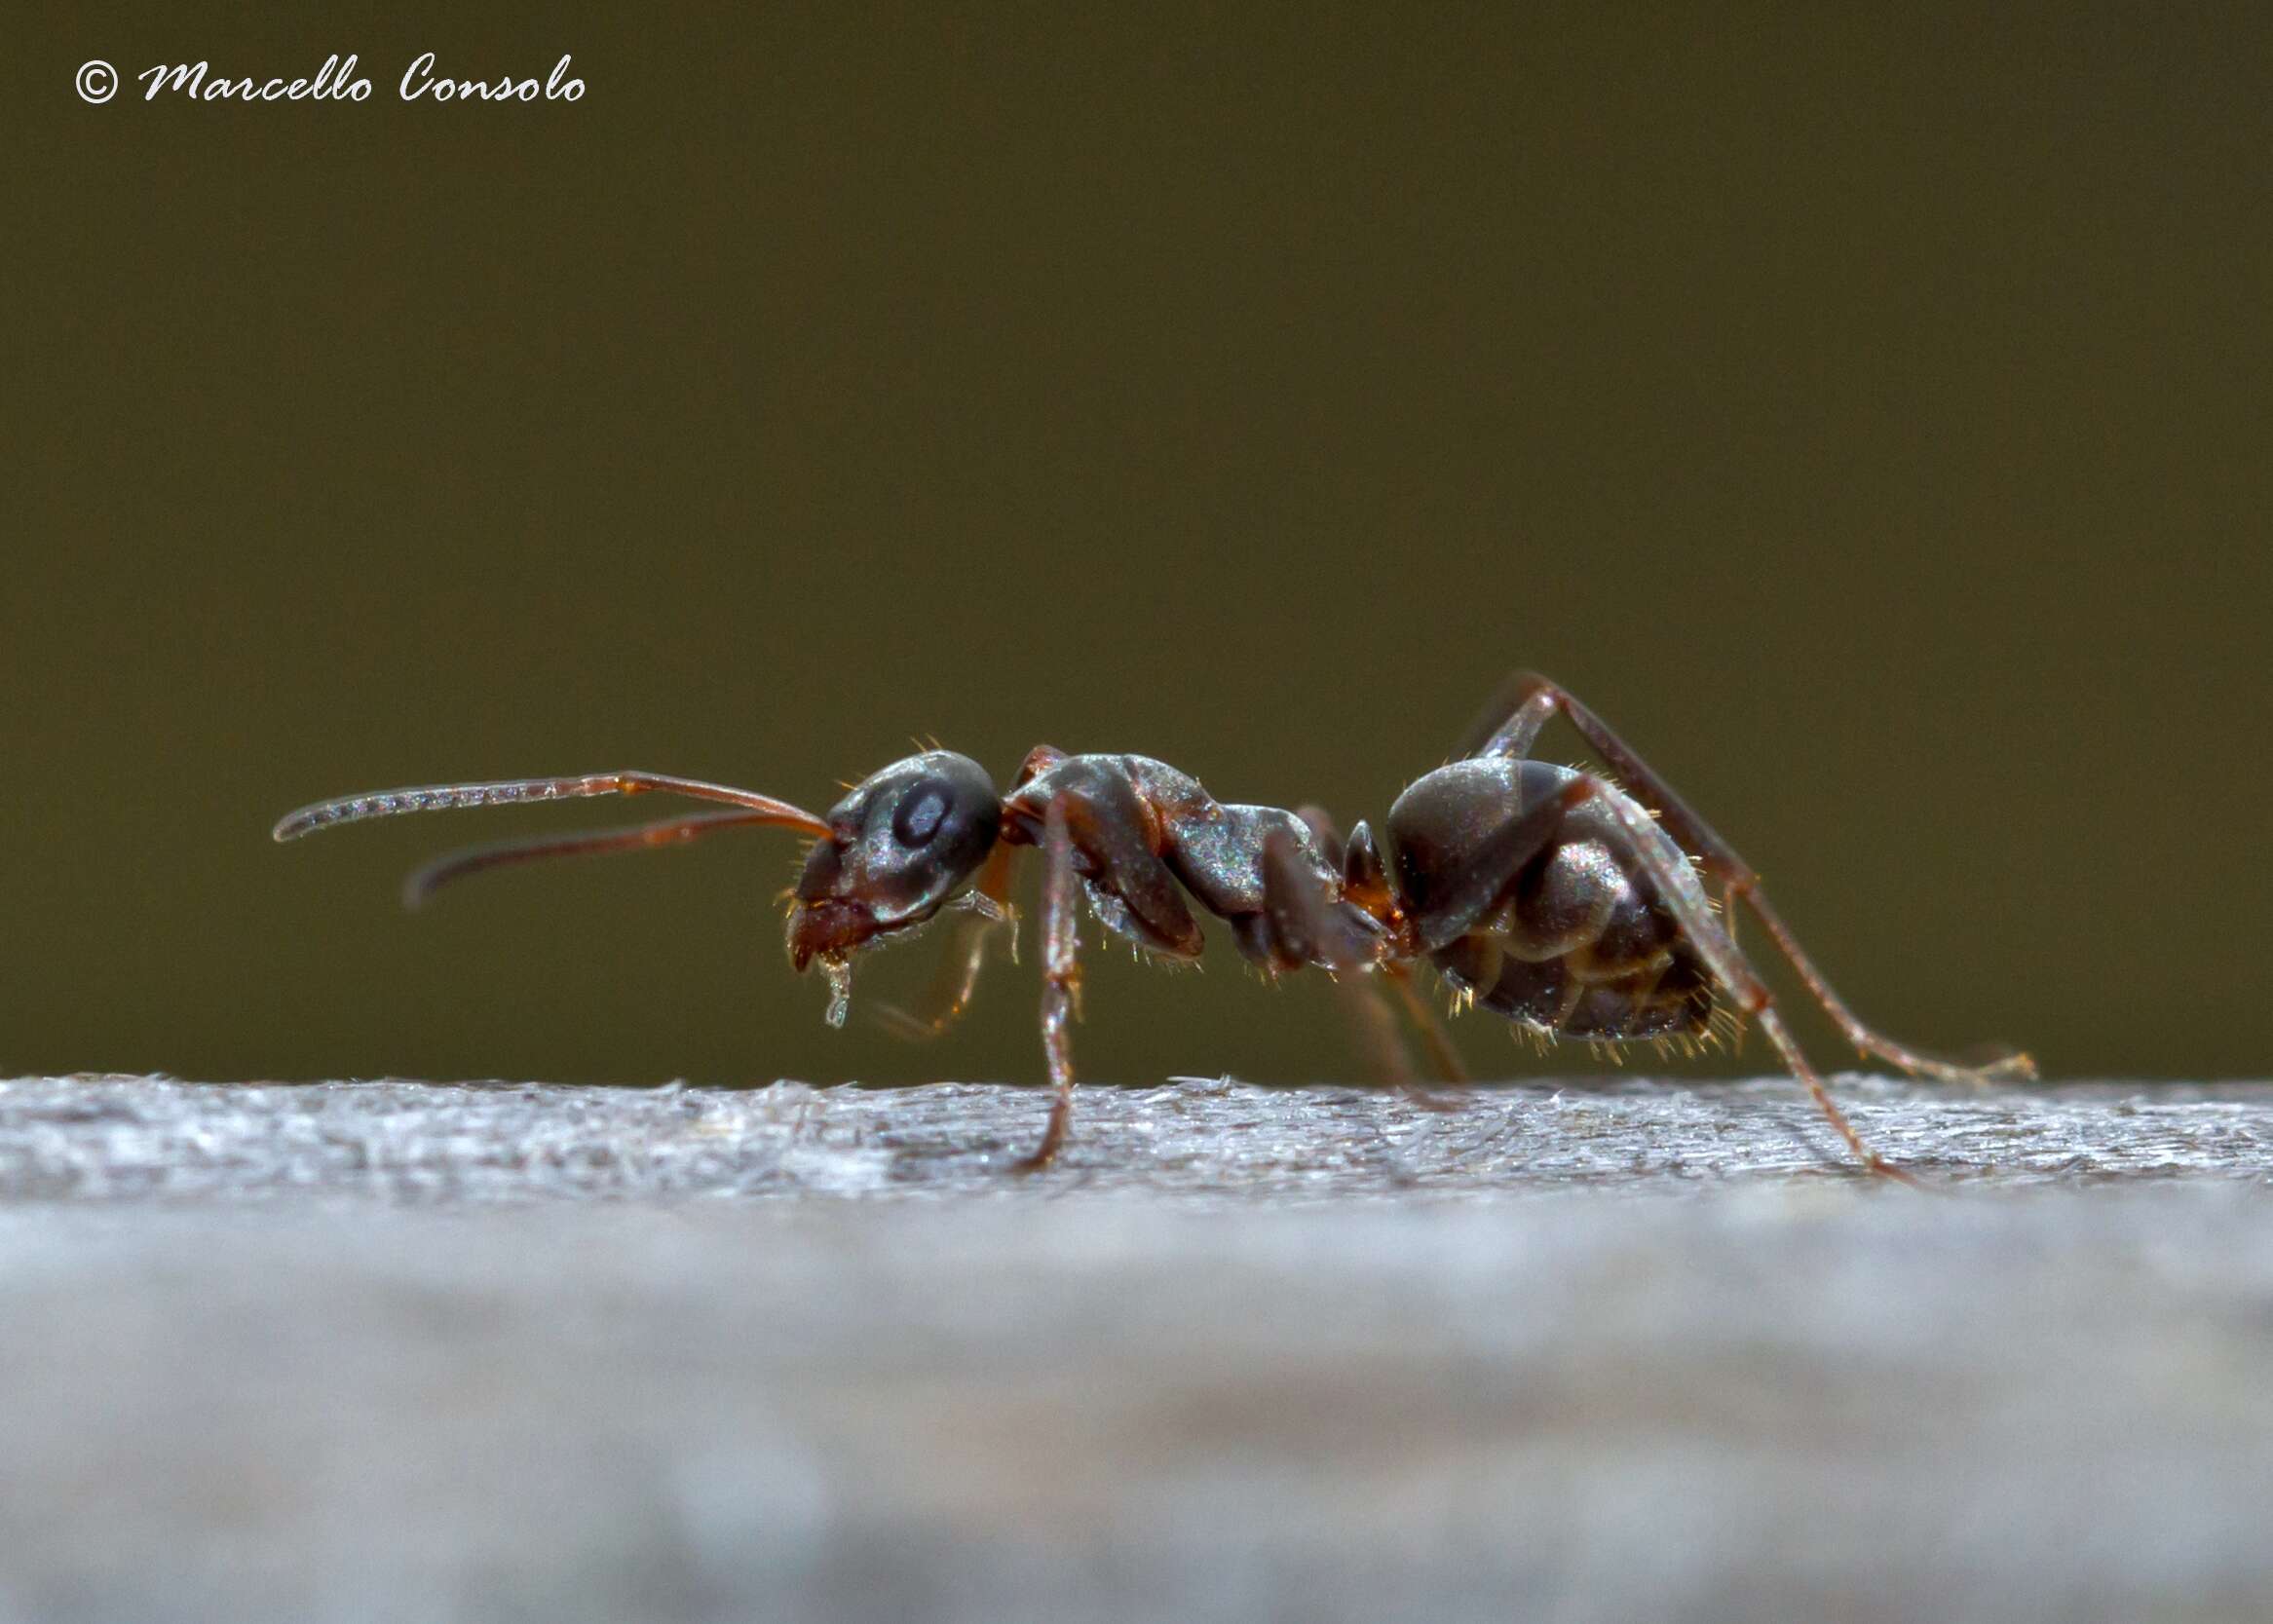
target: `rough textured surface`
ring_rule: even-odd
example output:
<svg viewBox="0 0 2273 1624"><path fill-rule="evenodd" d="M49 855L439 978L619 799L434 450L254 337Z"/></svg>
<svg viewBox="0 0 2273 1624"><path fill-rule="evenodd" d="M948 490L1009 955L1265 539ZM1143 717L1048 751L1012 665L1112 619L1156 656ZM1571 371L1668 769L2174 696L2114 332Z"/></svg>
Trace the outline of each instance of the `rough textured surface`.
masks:
<svg viewBox="0 0 2273 1624"><path fill-rule="evenodd" d="M0 1084L0 1618L683 1618L842 1615L946 1618L1809 1617L2241 1618L2273 1613L2273 1089L2079 1089L1972 1095L1844 1081L1864 1132L1951 1192L1925 1195L1849 1178L1828 1134L1786 1084L1490 1090L1444 1114L1369 1092L1269 1092L1215 1083L1088 1093L1068 1165L1037 1181L1001 1171L1042 1119L1032 1089L643 1091L364 1085L239 1089L89 1077Z"/></svg>

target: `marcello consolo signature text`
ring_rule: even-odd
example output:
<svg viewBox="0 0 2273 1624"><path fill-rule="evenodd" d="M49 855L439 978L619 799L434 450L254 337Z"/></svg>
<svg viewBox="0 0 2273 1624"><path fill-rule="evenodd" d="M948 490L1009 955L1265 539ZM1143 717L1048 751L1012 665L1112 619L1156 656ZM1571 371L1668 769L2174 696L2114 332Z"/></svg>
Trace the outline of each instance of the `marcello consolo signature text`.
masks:
<svg viewBox="0 0 2273 1624"><path fill-rule="evenodd" d="M193 100L277 101L282 100L364 101L373 94L370 80L357 75L358 55L351 54L343 60L334 53L312 78L233 78L213 75L208 62L155 65L139 73L146 101L155 101L162 93L174 93ZM421 53L404 71L398 88L400 100L578 101L585 94L585 80L570 74L571 57L564 54L544 80L507 75L488 80L452 78L436 72L436 53Z"/></svg>

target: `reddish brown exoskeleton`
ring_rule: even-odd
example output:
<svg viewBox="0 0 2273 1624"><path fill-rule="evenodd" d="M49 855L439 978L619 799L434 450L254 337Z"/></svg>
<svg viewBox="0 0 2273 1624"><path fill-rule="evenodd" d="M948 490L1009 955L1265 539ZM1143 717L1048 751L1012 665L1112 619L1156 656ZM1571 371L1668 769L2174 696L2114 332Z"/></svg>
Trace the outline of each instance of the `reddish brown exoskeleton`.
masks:
<svg viewBox="0 0 2273 1624"><path fill-rule="evenodd" d="M2033 1075L2021 1053L1970 1069L1923 1055L1866 1027L1832 990L1765 898L1755 871L1592 712L1553 682L1526 672L1514 677L1453 762L1413 781L1390 808L1382 844L1362 821L1345 843L1319 813L1216 802L1193 778L1146 756L1033 750L1004 798L971 759L936 748L895 763L860 782L822 818L766 795L640 772L400 789L328 801L290 813L273 831L280 842L336 823L429 810L618 794L667 793L732 808L623 829L484 847L444 857L411 876L410 900L478 870L534 859L665 846L737 826L786 826L814 837L790 908L786 943L795 969L818 963L830 983L829 1023L844 1023L855 953L959 907L972 914L928 1030L942 1028L968 1002L991 925L1011 921L1010 859L1018 847L1042 851L1042 1033L1055 1098L1042 1143L1021 1167L1046 1165L1067 1137L1074 1079L1068 1026L1080 1000L1076 897L1110 930L1163 960L1193 961L1204 947L1193 906L1226 922L1240 953L1269 974L1321 967L1369 998L1377 1035L1388 1025L1378 988L1386 983L1421 1028L1443 1077L1458 1079L1459 1063L1409 975L1424 962L1453 987L1459 1004L1483 1004L1540 1038L1687 1042L1755 1021L1855 1155L1877 1174L1897 1171L1865 1145L1823 1086L1733 933L1732 908L1741 898L1853 1046L1912 1074L1954 1080ZM1541 728L1565 716L1615 777L1531 759Z"/></svg>

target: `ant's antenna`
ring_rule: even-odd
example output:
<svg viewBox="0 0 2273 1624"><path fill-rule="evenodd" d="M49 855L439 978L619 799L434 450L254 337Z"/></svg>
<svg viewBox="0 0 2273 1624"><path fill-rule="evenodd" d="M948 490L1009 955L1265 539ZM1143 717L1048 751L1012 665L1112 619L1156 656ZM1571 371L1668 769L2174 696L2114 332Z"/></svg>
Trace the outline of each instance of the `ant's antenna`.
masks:
<svg viewBox="0 0 2273 1624"><path fill-rule="evenodd" d="M777 822L770 813L746 811L705 812L622 828L548 836L465 849L444 854L413 872L404 883L401 896L406 909L417 910L440 888L485 870L545 859L651 849L694 840L722 829Z"/></svg>
<svg viewBox="0 0 2273 1624"><path fill-rule="evenodd" d="M829 834L828 824L814 814L786 802L757 793L671 775L628 771L586 775L407 787L338 798L302 808L282 818L273 829L273 839L283 843L333 825L420 812L617 795L663 793L735 806L758 814L745 821L791 828L822 838Z"/></svg>

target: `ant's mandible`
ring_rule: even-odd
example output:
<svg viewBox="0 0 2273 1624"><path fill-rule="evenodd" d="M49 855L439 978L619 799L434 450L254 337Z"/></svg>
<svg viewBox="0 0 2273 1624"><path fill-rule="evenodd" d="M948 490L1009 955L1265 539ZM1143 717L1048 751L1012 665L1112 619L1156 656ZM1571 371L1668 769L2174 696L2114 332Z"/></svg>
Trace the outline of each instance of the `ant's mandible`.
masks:
<svg viewBox="0 0 2273 1624"><path fill-rule="evenodd" d="M894 763L860 782L822 818L771 796L641 771L398 789L322 802L288 814L273 830L280 842L338 823L421 811L610 795L671 794L730 808L633 827L477 848L441 858L411 876L405 894L414 903L455 879L509 863L675 844L733 827L784 826L814 837L790 904L786 944L795 970L817 963L830 983L829 1024L844 1023L853 955L874 941L912 931L950 907L972 913L927 1030L941 1030L968 1001L992 925L1010 921L1010 857L1022 846L1042 851L1042 1037L1054 1097L1044 1136L1021 1168L1047 1165L1068 1135L1074 1079L1068 1025L1080 1002L1076 892L1105 927L1157 957L1190 962L1204 946L1193 905L1227 922L1239 952L1270 974L1316 966L1359 989L1378 1018L1385 983L1421 1027L1442 1076L1458 1078L1459 1063L1408 971L1425 960L1468 1005L1483 1004L1540 1038L1687 1042L1756 1022L1854 1154L1874 1173L1903 1176L1864 1143L1824 1087L1733 933L1733 907L1741 899L1857 1051L1913 1074L1953 1080L2033 1076L2028 1057L2014 1052L1975 1070L1926 1056L1867 1027L1833 991L1764 896L1757 873L1596 715L1551 680L1519 672L1473 731L1456 760L1411 782L1389 810L1383 844L1361 821L1345 843L1318 812L1218 803L1192 777L1146 756L1033 750L1004 798L975 761L936 748ZM1539 731L1560 714L1584 737L1610 776L1531 759Z"/></svg>

